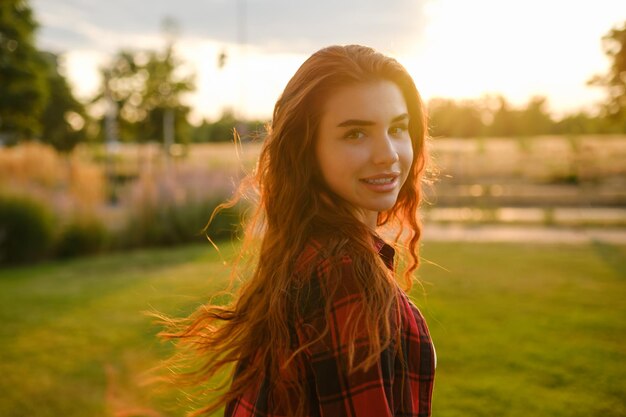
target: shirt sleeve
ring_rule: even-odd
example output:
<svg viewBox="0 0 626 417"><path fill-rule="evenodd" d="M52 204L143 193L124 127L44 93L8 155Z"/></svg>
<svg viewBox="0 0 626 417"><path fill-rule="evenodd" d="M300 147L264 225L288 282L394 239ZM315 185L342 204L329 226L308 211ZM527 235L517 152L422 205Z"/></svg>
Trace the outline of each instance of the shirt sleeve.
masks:
<svg viewBox="0 0 626 417"><path fill-rule="evenodd" d="M329 312L323 306L325 298L324 291L319 289L311 293L313 298L318 295L313 313L300 320L297 327L299 346L308 345L303 353L310 375L310 380L314 387L311 391L316 393L319 412L322 417L384 417L393 415L393 399L391 393L391 379L393 375L392 359L390 355L390 349L383 351L379 360L367 369L348 370L347 320L350 315L358 314L363 307L361 294L353 287L352 263L348 260L343 260L337 278L341 280L341 284L335 294L331 296L331 307ZM368 355L369 349L364 328L360 325L354 348L353 368L358 367ZM323 333L327 324L328 331Z"/></svg>

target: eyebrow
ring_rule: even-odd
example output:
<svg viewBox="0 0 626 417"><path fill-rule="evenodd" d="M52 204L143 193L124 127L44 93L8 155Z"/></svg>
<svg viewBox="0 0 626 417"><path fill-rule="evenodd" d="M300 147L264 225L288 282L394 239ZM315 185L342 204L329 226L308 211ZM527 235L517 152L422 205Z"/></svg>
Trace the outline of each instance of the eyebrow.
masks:
<svg viewBox="0 0 626 417"><path fill-rule="evenodd" d="M360 126L369 126L377 124L372 121L355 119L349 119L338 124L337 127ZM400 115L395 117L391 120L391 123L395 123L409 118L409 116L406 112Z"/></svg>

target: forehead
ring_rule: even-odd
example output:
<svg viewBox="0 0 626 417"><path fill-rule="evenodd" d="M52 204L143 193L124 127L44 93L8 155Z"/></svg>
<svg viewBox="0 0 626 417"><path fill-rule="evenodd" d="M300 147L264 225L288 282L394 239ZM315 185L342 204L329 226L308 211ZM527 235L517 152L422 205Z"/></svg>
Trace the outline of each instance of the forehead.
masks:
<svg viewBox="0 0 626 417"><path fill-rule="evenodd" d="M325 102L322 115L322 125L341 123L346 120L352 119L387 122L397 116L408 112L404 97L399 87L391 81L383 80L372 82L355 84L341 87L332 93Z"/></svg>

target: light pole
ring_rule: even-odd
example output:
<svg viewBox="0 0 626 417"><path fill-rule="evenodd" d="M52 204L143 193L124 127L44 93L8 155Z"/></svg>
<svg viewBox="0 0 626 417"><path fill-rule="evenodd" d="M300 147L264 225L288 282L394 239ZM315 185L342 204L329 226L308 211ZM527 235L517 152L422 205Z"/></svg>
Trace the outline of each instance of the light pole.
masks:
<svg viewBox="0 0 626 417"><path fill-rule="evenodd" d="M174 114L176 103L173 102L172 97L173 92L168 89L164 102L165 102L165 106L163 110L163 145L165 153L165 162L167 175L170 176L170 159L172 147L175 139L175 114ZM173 48L180 29L178 22L173 18L168 16L163 19L162 24L163 31L167 42L166 49L168 55L173 53Z"/></svg>
<svg viewBox="0 0 626 417"><path fill-rule="evenodd" d="M104 124L105 132L106 166L106 175L108 180L108 184L110 188L109 199L110 203L117 203L116 184L115 171L114 167L115 161L115 155L118 149L118 125L117 121L118 113L118 107L116 102L113 98L110 86L111 73L109 69L104 72L104 93L106 104L106 108Z"/></svg>

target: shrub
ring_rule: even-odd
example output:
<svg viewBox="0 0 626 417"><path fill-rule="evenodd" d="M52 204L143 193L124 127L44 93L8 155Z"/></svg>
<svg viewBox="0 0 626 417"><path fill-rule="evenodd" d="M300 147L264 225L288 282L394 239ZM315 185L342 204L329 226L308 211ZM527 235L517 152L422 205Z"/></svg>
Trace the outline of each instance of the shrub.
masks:
<svg viewBox="0 0 626 417"><path fill-rule="evenodd" d="M235 207L226 208L220 211L215 217L211 223L207 225L206 230L204 230L204 234L214 240L230 239L236 236L241 230L241 223L242 211L240 206L233 206ZM213 205L211 209L211 214L213 210L217 205Z"/></svg>
<svg viewBox="0 0 626 417"><path fill-rule="evenodd" d="M199 242L205 239L205 234L214 240L230 238L236 235L240 228L240 207L225 209L219 212L208 227L203 231L213 211L222 200L212 199L203 201L188 201L183 203L155 204L147 204L130 215L126 226L119 237L118 246L129 247L163 245L172 245L190 242Z"/></svg>
<svg viewBox="0 0 626 417"><path fill-rule="evenodd" d="M81 219L75 220L64 228L57 244L56 253L58 257L65 258L97 253L105 247L107 240L107 230L101 222L95 219Z"/></svg>
<svg viewBox="0 0 626 417"><path fill-rule="evenodd" d="M48 207L37 201L27 197L17 196L0 195L0 264L11 264L36 261L44 258L52 247L54 236L54 223L52 211Z"/></svg>

